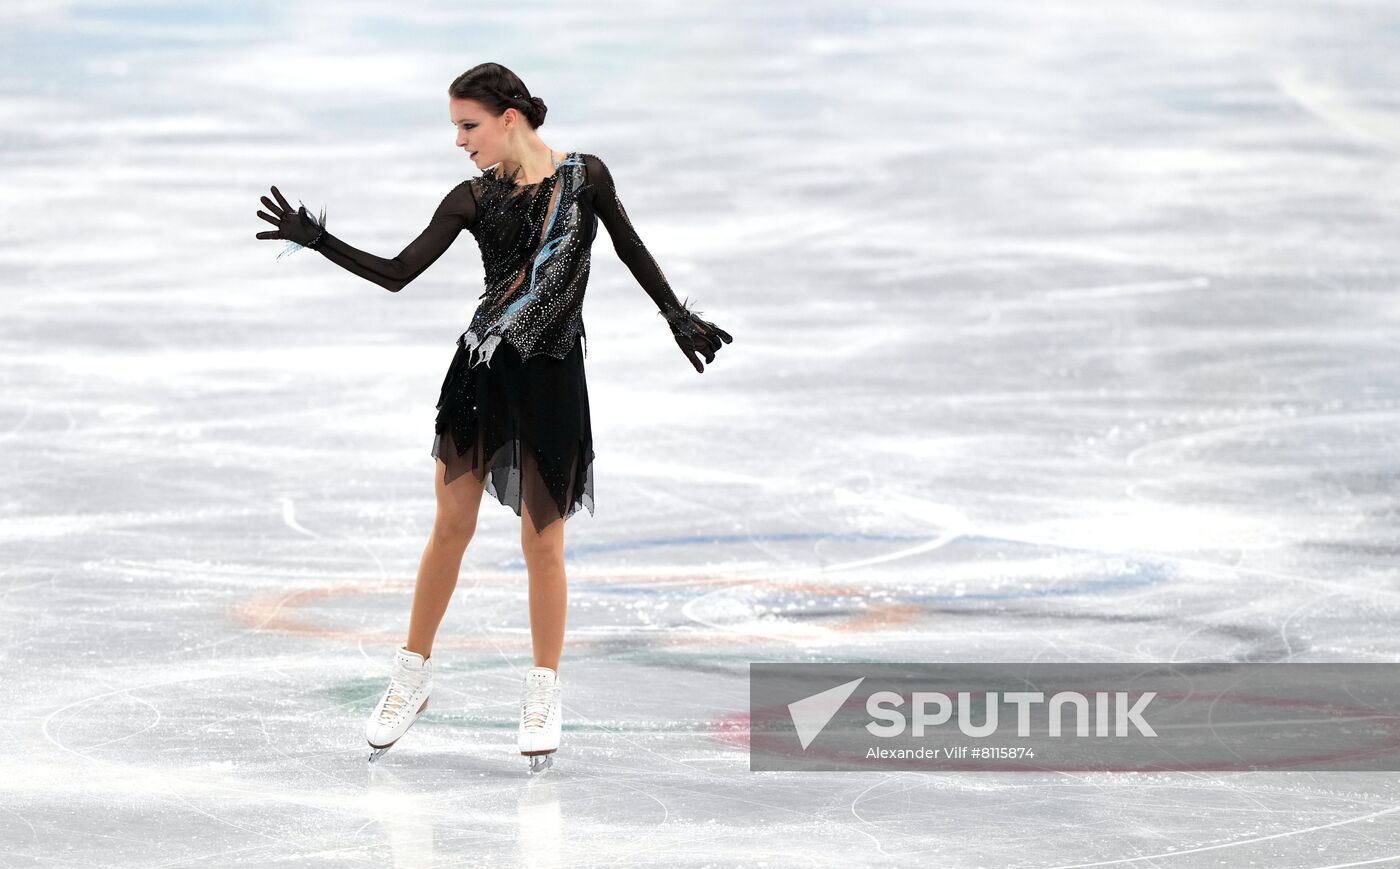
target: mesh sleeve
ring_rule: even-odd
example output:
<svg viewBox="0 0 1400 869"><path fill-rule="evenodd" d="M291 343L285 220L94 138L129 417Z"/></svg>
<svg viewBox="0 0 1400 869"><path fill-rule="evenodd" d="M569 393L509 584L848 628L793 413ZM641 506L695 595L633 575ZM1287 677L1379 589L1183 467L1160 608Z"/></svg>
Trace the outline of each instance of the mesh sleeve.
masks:
<svg viewBox="0 0 1400 869"><path fill-rule="evenodd" d="M477 204L470 180L461 183L444 197L425 229L395 257L391 259L374 255L354 247L327 232L316 250L328 259L346 270L396 293L421 274L447 250L462 231L474 225L477 217Z"/></svg>
<svg viewBox="0 0 1400 869"><path fill-rule="evenodd" d="M618 257L626 266L663 315L673 316L684 309L673 292L660 268L650 254L633 226L619 197L609 169L601 159L589 154L585 159L589 183L593 184L595 210L608 232Z"/></svg>

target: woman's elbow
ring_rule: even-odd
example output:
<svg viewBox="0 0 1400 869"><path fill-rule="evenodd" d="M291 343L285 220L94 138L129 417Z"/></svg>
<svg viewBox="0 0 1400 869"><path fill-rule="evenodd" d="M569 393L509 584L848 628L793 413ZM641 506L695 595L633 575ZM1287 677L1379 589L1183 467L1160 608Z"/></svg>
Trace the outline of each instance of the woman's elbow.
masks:
<svg viewBox="0 0 1400 869"><path fill-rule="evenodd" d="M414 271L402 270L392 276L385 276L381 283L388 291L396 293L400 291L423 273L426 269L420 268Z"/></svg>

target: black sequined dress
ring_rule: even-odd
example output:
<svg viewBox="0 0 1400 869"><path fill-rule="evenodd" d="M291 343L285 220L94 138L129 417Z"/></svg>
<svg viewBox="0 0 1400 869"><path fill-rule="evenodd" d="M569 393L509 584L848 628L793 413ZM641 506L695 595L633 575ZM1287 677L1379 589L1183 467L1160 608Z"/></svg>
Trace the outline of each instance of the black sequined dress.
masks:
<svg viewBox="0 0 1400 869"><path fill-rule="evenodd" d="M485 289L467 330L458 337L456 351L441 386L431 454L443 463L445 485L470 471L492 495L520 515L527 509L537 531L585 506L593 514L593 444L584 361L586 341L581 311L589 275L591 245L600 219L607 228L616 252L663 314L683 309L628 219L607 166L596 155L570 152L551 174L535 184L523 184L492 169L455 187L441 202L427 227L393 260L371 255L326 232L316 251L347 270L396 293L430 266L466 228L477 238L485 271Z"/></svg>

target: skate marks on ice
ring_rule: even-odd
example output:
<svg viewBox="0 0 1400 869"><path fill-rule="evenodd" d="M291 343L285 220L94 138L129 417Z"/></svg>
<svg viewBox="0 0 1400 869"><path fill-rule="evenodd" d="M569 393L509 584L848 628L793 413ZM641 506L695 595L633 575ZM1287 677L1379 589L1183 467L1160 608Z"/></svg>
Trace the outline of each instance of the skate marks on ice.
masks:
<svg viewBox="0 0 1400 869"><path fill-rule="evenodd" d="M906 639L915 646L931 620L957 612L992 620L1020 617L1038 619L1125 621L1119 606L1100 602L1124 594L1171 595L1171 615L1184 617L1177 588L1159 588L1182 579L1169 557L1065 545L1013 535L943 534L930 539L909 535L846 532L829 534L746 535L746 540L793 547L840 542L861 548L884 547L888 554L840 560L826 566L780 570L747 568L720 575L670 575L647 570L638 575L593 572L588 551L574 553L570 589L581 603L571 616L570 643L575 654L614 653L622 649L659 651L779 643L806 650L841 643L849 650ZM397 633L352 626L363 606L380 597L372 611L382 611L411 592L411 582L386 585L355 583L255 598L231 608L234 619L264 630L367 643L393 643ZM468 631L444 632L441 648L490 652L525 647L529 629L520 618L475 620ZM521 574L466 571L473 612L509 613L521 594ZM734 542L712 536L640 541L637 548L686 560L712 546L733 552ZM1236 641L1242 628L1218 627ZM1133 621L1154 618L1149 610L1141 610ZM843 582L816 578L849 573ZM972 634L986 629L963 621ZM951 624L947 629L960 634L964 628Z"/></svg>
<svg viewBox="0 0 1400 869"><path fill-rule="evenodd" d="M1400 114L1368 104L1351 89L1312 75L1303 66L1291 66L1273 71L1272 79L1280 93L1334 130L1365 146L1383 149L1393 154L1400 154Z"/></svg>

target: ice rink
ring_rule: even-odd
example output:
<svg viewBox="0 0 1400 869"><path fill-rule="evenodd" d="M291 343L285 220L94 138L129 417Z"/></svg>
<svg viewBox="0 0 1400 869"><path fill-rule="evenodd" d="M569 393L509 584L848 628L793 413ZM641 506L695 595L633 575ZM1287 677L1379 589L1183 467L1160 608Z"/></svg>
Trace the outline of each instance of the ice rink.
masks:
<svg viewBox="0 0 1400 869"><path fill-rule="evenodd" d="M1005 869L1400 866L1400 774L1313 772L1099 774L750 772L747 741L750 662L1394 662L1400 659L1400 366L1400 4L1374 2L845 2L572 4L13 2L0 6L0 180L4 194L0 331L0 728L0 866L28 867L923 866ZM363 731L407 626L413 579L433 519L433 402L482 287L480 255L469 234L403 292L392 295L307 251L280 260L255 213L270 184L319 211L345 241L391 257L420 231L447 190L478 171L453 143L445 89L466 68L489 59L513 68L550 106L544 141L607 158L633 222L675 289L735 337L699 376L599 229L586 308L597 506L568 520L563 739L554 770L532 779L515 747L520 681L532 658L518 517L488 496L435 649L432 707L392 752L369 766Z"/></svg>

